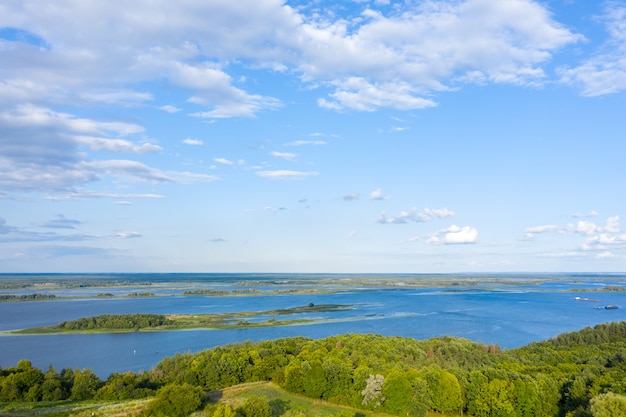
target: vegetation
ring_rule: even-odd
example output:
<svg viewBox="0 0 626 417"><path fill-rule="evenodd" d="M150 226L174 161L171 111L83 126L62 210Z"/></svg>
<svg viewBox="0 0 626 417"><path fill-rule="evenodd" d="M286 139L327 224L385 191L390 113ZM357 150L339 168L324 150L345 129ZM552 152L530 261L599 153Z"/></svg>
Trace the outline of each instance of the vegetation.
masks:
<svg viewBox="0 0 626 417"><path fill-rule="evenodd" d="M0 295L0 302L13 301L32 301L45 300L54 299L58 297L54 294L50 294L32 293L34 294L14 295Z"/></svg>
<svg viewBox="0 0 626 417"><path fill-rule="evenodd" d="M446 416L467 415L478 417L598 417L623 415L626 408L626 322L600 325L561 335L550 340L507 351L458 338L448 337L419 341L413 339L365 334L348 334L317 340L299 337L254 343L248 342L219 347L193 354L180 354L164 359L151 372L113 374L104 382L89 370L65 369L60 372L51 367L44 373L22 359L15 368L0 369L0 401L12 404L76 400L120 401L154 397L142 408L145 415L185 416L204 407L200 414L207 416L269 417L290 416L365 416L381 413L388 415L425 417L431 412ZM307 398L334 407L331 411L310 410L276 398L276 392L283 392L291 398ZM250 392L236 401L227 400L224 392L255 383L267 391Z"/></svg>
<svg viewBox="0 0 626 417"><path fill-rule="evenodd" d="M91 331L106 332L133 331L148 330L152 331L161 330L175 330L201 328L224 329L243 326L250 327L258 327L308 323L315 321L311 319L279 320L272 318L265 321L257 321L251 322L247 320L259 316L281 316L305 313L341 311L351 309L352 305L334 304L321 304L317 305L310 303L309 305L267 311L208 314L173 314L169 315L143 314L103 315L62 322L54 326L19 330L12 333L19 334L39 334L89 332Z"/></svg>

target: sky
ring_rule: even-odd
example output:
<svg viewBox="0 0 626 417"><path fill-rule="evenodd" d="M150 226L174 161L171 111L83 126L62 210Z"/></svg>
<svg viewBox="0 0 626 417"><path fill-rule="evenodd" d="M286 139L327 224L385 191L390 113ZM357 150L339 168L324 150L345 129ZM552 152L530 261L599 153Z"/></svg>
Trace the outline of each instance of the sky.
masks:
<svg viewBox="0 0 626 417"><path fill-rule="evenodd" d="M132 2L65 0L0 0L0 272L338 272L357 273L626 272L626 2L577 0L347 0L343 1L217 0L136 0Z"/></svg>

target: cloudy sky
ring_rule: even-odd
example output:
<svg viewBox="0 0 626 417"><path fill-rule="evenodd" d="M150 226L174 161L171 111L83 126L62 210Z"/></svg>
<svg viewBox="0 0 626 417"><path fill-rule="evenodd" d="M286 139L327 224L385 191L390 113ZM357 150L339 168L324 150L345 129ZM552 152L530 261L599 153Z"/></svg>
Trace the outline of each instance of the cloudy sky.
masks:
<svg viewBox="0 0 626 417"><path fill-rule="evenodd" d="M196 272L381 272L626 271L626 4L621 1L557 0L348 0L344 1L216 0L136 0L132 2L65 0L0 0L0 272Z"/></svg>

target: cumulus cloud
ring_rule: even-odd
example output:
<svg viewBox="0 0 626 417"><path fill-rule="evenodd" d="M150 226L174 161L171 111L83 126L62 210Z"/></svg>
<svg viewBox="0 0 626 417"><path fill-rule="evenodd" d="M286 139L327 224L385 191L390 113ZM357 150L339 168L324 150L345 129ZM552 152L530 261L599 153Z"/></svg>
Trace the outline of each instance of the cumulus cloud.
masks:
<svg viewBox="0 0 626 417"><path fill-rule="evenodd" d="M526 237L530 239L534 238L536 234L547 233L551 232L565 234L580 234L589 236L601 233L620 233L619 216L615 215L607 218L604 226L596 224L597 223L587 220L580 220L575 223L569 223L565 225L551 224L528 227L524 230Z"/></svg>
<svg viewBox="0 0 626 417"><path fill-rule="evenodd" d="M607 259L615 256L614 250L618 249L622 250L626 249L626 235L620 226L618 215L607 218L603 225L587 220L581 220L575 223L570 223L563 225L547 225L530 227L525 229L525 236L520 240L535 240L537 234L544 233L553 233L567 236L569 241L571 241L571 235L577 235L583 237L582 243L579 242L576 249L564 252L553 256L565 256L562 253L575 253L579 256L586 256L585 253L595 254L596 258L601 259ZM591 212L589 216L596 215L595 212Z"/></svg>
<svg viewBox="0 0 626 417"><path fill-rule="evenodd" d="M229 66L242 59L254 64L255 68L298 72L305 81L335 91L319 99L320 105L331 108L348 108L367 111L378 108L417 109L435 105L428 94L464 83L501 83L524 84L540 83L546 77L542 67L560 47L579 41L580 37L554 21L545 6L530 0L511 0L504 2L477 0L405 3L397 8L384 7L384 1L361 7L356 14L339 18L331 10L325 14L313 13L306 7L295 7L273 0L263 0L243 4L225 1L172 3L164 0L139 0L127 5L123 14L111 2L96 0L80 8L72 0L57 0L54 8L40 8L36 0L23 0L20 7L3 7L3 24L36 34L30 37L40 39L37 46L22 39L9 39L4 47L3 90L17 97L70 103L79 98L86 101L117 101L138 103L154 98L132 87L142 81L158 79L190 90L189 102L208 108L193 115L213 118L251 116L260 111L281 105L280 99L247 92L245 82L229 75ZM164 111L176 111L175 106L161 106ZM83 91L80 98L75 91Z"/></svg>
<svg viewBox="0 0 626 417"><path fill-rule="evenodd" d="M478 238L478 232L476 228L468 226L458 227L460 226L452 225L449 227L438 231L430 235L427 241L428 243L437 245L440 244L472 244L477 242Z"/></svg>
<svg viewBox="0 0 626 417"><path fill-rule="evenodd" d="M405 110L421 109L436 106L435 101L413 96L415 88L408 83L396 83L392 82L380 84L373 84L361 77L350 77L350 78L333 83L336 88L336 92L329 94L330 100L323 98L319 98L317 102L320 107L335 110L339 110L346 108L363 111L373 111L383 107Z"/></svg>
<svg viewBox="0 0 626 417"><path fill-rule="evenodd" d="M415 207L407 211L402 211L399 215L388 217L383 212L379 217L378 222L385 224L403 224L413 222L426 222L431 220L435 217L443 219L453 217L455 213L446 208L436 209L425 208L419 212Z"/></svg>
<svg viewBox="0 0 626 417"><path fill-rule="evenodd" d="M383 190L379 188L370 193L370 199L375 200L389 200L391 197L388 195L384 195Z"/></svg>

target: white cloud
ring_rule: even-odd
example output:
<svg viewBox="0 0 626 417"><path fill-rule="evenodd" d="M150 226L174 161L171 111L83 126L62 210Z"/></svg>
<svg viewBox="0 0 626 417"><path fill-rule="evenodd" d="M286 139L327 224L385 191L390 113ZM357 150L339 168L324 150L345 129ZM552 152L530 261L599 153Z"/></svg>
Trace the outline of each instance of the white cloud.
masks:
<svg viewBox="0 0 626 417"><path fill-rule="evenodd" d="M297 146L314 145L318 146L321 145L325 145L329 143L325 141L315 141L297 140L299 141L288 142L290 143L285 143L284 146Z"/></svg>
<svg viewBox="0 0 626 417"><path fill-rule="evenodd" d="M330 94L331 101L322 98L318 99L318 106L325 108L335 110L346 108L363 111L373 111L377 109L386 107L402 110L407 110L422 109L436 106L434 101L414 96L415 88L408 83L386 83L374 85L361 77L350 77L348 79L332 83L336 86L336 91Z"/></svg>
<svg viewBox="0 0 626 417"><path fill-rule="evenodd" d="M298 154L283 152L272 151L271 154L273 156L280 159L292 160L296 158Z"/></svg>
<svg viewBox="0 0 626 417"><path fill-rule="evenodd" d="M441 219L453 217L455 213L446 208L436 209L425 208L419 212L415 207L407 211L402 211L398 216L388 217L383 212L379 217L378 223L389 224L402 224L412 222L426 222L432 220L434 216Z"/></svg>
<svg viewBox="0 0 626 417"><path fill-rule="evenodd" d="M609 34L609 40L601 46L596 54L578 66L571 68L565 67L561 69L561 81L567 84L577 86L584 96L598 96L626 90L626 7L616 2L608 2L608 7L602 19Z"/></svg>
<svg viewBox="0 0 626 417"><path fill-rule="evenodd" d="M163 151L160 146L149 143L144 143L140 145L135 144L127 140L119 139L113 139L98 137L79 135L73 137L78 144L87 146L93 150L99 151L103 150L108 151L140 154Z"/></svg>
<svg viewBox="0 0 626 417"><path fill-rule="evenodd" d="M125 239L141 237L142 236L141 234L137 232L127 231L119 231L121 232L117 232L115 236L120 239Z"/></svg>
<svg viewBox="0 0 626 417"><path fill-rule="evenodd" d="M590 235L601 231L603 229L594 223L589 221L580 221L575 224L568 224L567 229L571 232L576 233L580 233Z"/></svg>
<svg viewBox="0 0 626 417"><path fill-rule="evenodd" d="M189 145L194 146L198 146L203 145L203 141L199 139L187 138L183 140L183 143Z"/></svg>
<svg viewBox="0 0 626 417"><path fill-rule="evenodd" d="M274 170L272 171L257 171L256 174L261 177L265 178L276 179L293 179L319 175L317 172L309 172L286 170Z"/></svg>
<svg viewBox="0 0 626 417"><path fill-rule="evenodd" d="M228 165L231 166L235 164L234 162L225 158L214 158L213 160L217 163L224 165Z"/></svg>
<svg viewBox="0 0 626 417"><path fill-rule="evenodd" d="M0 112L0 189L15 191L38 191L69 193L75 191L76 187L101 180L107 175L115 177L121 180L159 182L186 182L193 178L197 180L211 180L202 174L185 173L173 171L166 173L137 161L97 159L101 151L134 154L143 154L162 151L161 147L141 139L134 141L127 137L144 133L142 127L131 123L100 121L84 118L79 118L67 113L62 113L43 107L31 105L20 105ZM92 150L91 154L84 153L85 149Z"/></svg>
<svg viewBox="0 0 626 417"><path fill-rule="evenodd" d="M379 188L370 193L370 199L375 200L389 200L391 197L388 195L384 195L383 190Z"/></svg>
<svg viewBox="0 0 626 417"><path fill-rule="evenodd" d="M84 166L97 172L103 172L113 176L123 178L129 181L134 182L163 183L181 183L213 181L218 178L210 175L196 173L175 171L164 171L154 168L148 166L139 162L130 160L105 160L103 161L95 161L83 164Z"/></svg>
<svg viewBox="0 0 626 417"><path fill-rule="evenodd" d="M122 14L114 4L104 0L95 0L84 6L72 0L56 0L54 8L42 8L36 0L23 0L18 7L5 6L2 11L3 25L42 34L41 48L22 42L7 42L3 50L3 69L0 90L15 100L46 103L52 102L75 103L77 99L99 103L138 103L157 98L135 88L145 81L155 80L190 89L190 101L208 108L193 115L214 118L252 116L260 111L281 105L279 99L248 92L243 78L232 79L229 69L244 60L251 68L278 71L291 70L313 85L329 87L335 91L319 101L325 107L370 110L382 107L414 109L432 106L435 102L425 96L434 91L446 90L460 83L488 82L522 84L540 83L545 77L542 67L558 49L581 38L553 20L547 9L538 2L527 0L489 1L485 0L431 1L399 4L395 11L386 7L386 14L373 8L386 2L376 2L353 16L307 13L308 8L291 6L277 0L263 0L242 3L223 1L174 3L164 0L138 0L126 5ZM176 111L175 106L160 106L163 111Z"/></svg>
<svg viewBox="0 0 626 417"><path fill-rule="evenodd" d="M159 106L160 109L169 113L176 113L181 111L181 109L175 106L169 105Z"/></svg>
<svg viewBox="0 0 626 417"><path fill-rule="evenodd" d="M443 229L431 234L427 242L431 244L472 244L477 242L478 238L478 232L476 228L468 226L458 227L460 226L452 225L450 227Z"/></svg>
<svg viewBox="0 0 626 417"><path fill-rule="evenodd" d="M165 196L160 194L147 193L139 194L117 193L108 193L79 189L74 189L68 192L56 193L52 196L47 197L48 200L71 200L87 198L94 198L98 199L101 198L124 199L158 199L165 198ZM133 203L126 201L119 201L114 204L123 205L130 205Z"/></svg>
<svg viewBox="0 0 626 417"><path fill-rule="evenodd" d="M616 216L618 215L607 218L603 231L610 233L616 233L620 232L619 220L619 216Z"/></svg>
<svg viewBox="0 0 626 417"><path fill-rule="evenodd" d="M535 226L526 228L524 232L532 234L539 233L554 232L558 231L562 228L561 227L557 225L543 225L539 226Z"/></svg>
<svg viewBox="0 0 626 417"><path fill-rule="evenodd" d="M312 79L329 79L329 84L336 88L331 101L320 99L319 104L325 107L337 109L345 107L362 110L370 110L380 107L407 109L430 107L435 104L423 95L427 92L450 89L454 84L491 82L524 85L541 83L546 76L540 65L549 60L556 49L582 39L551 19L548 11L536 2L525 0L498 2L482 0L453 1L426 1L404 8L399 13L387 15L372 11L364 19L360 16L351 21L311 21L302 29L310 45L303 46L305 57L299 68Z"/></svg>

